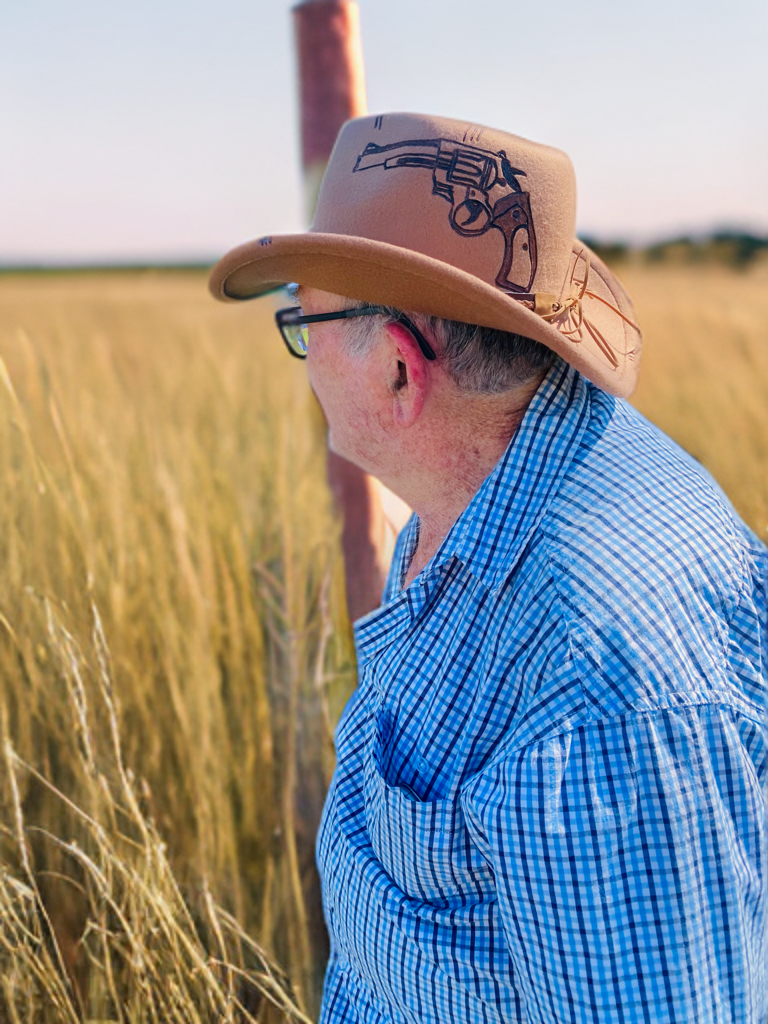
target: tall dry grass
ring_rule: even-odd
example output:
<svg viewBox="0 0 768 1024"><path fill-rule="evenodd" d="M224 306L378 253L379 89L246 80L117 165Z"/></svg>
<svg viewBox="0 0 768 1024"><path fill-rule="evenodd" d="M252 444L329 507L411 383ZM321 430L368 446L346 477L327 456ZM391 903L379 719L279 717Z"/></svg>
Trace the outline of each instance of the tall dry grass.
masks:
<svg viewBox="0 0 768 1024"><path fill-rule="evenodd" d="M287 357L271 324L270 303L223 307L208 299L202 274L143 273L0 278L0 561L0 721L4 745L0 768L0 1021L48 1024L79 1021L176 1022L301 1019L316 1012L325 953L312 852L317 817L331 766L330 728L353 681L353 652L344 605L337 530L324 481L324 451L302 365ZM768 515L768 352L759 309L768 292L768 266L739 273L714 268L623 268L646 333L645 365L636 404L714 471L743 515L765 539Z"/></svg>
<svg viewBox="0 0 768 1024"><path fill-rule="evenodd" d="M223 308L207 297L203 274L4 278L0 287L0 480L0 697L7 754L0 775L3 874L0 901L0 1019L51 1022L62 1020L196 1021L225 1019L221 1006L256 1006L258 989L278 992L257 949L264 948L288 971L296 1006L307 1014L316 1010L325 948L311 845L332 756L327 725L351 683L353 651L342 609L337 540L324 485L324 464L303 369L282 352L266 307Z"/></svg>
<svg viewBox="0 0 768 1024"><path fill-rule="evenodd" d="M633 298L646 340L640 383L632 402L710 470L726 492L741 515L764 542L768 542L768 334L763 313L768 294L768 260L762 260L742 272L714 266L620 266L619 273Z"/></svg>

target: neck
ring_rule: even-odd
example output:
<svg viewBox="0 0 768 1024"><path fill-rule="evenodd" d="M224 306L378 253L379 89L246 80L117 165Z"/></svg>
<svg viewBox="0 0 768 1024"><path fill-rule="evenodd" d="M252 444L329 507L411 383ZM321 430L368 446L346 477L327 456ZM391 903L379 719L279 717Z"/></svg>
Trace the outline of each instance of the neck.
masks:
<svg viewBox="0 0 768 1024"><path fill-rule="evenodd" d="M526 387L502 396L476 396L453 399L450 416L435 415L417 437L411 438L396 463L402 471L382 481L415 511L420 521L419 542L406 577L406 584L424 567L437 550L449 531L496 465L514 435L539 384L538 379Z"/></svg>

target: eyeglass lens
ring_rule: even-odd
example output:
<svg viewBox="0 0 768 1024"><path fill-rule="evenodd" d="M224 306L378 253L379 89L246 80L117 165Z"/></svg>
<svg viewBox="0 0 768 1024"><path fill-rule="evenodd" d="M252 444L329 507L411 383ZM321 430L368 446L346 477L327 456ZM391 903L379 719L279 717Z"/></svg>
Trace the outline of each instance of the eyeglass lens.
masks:
<svg viewBox="0 0 768 1024"><path fill-rule="evenodd" d="M297 319L292 322L283 322L281 326L283 334L292 349L297 355L306 356L308 343L308 328L307 324L298 319L301 315L303 311L297 309L296 314Z"/></svg>

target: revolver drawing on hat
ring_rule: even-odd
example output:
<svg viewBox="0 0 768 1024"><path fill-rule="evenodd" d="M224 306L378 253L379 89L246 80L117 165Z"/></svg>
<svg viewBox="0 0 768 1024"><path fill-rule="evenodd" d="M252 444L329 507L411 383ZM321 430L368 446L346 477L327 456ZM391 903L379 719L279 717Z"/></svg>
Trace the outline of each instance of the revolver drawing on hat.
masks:
<svg viewBox="0 0 768 1024"><path fill-rule="evenodd" d="M432 194L441 196L451 204L449 222L452 229L464 237L479 237L494 227L503 234L505 246L503 260L495 282L500 289L513 293L530 293L537 265L536 239L530 206L530 194L522 190L517 178L526 173L512 166L504 151L494 152L451 140L441 139L411 140L381 146L370 142L356 160L354 172L380 167L386 170L405 167L425 168L432 171Z"/></svg>

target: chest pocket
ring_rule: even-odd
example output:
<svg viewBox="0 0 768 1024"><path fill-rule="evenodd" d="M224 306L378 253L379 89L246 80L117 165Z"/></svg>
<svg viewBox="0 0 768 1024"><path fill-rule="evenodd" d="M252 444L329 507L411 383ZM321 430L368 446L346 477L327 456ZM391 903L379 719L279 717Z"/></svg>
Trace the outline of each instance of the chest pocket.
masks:
<svg viewBox="0 0 768 1024"><path fill-rule="evenodd" d="M366 818L370 842L376 857L395 884L406 896L427 902L450 901L461 897L474 872L467 860L468 854L463 816L458 800L451 798L426 801L419 800L406 789L387 784L370 758L366 772Z"/></svg>

